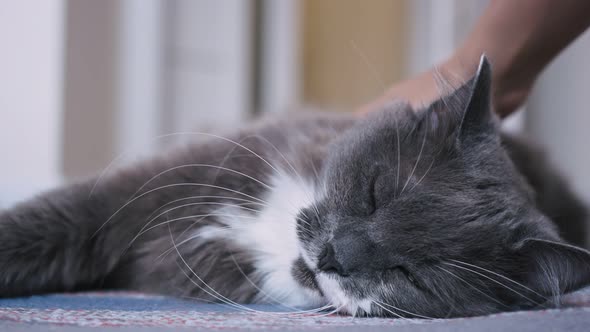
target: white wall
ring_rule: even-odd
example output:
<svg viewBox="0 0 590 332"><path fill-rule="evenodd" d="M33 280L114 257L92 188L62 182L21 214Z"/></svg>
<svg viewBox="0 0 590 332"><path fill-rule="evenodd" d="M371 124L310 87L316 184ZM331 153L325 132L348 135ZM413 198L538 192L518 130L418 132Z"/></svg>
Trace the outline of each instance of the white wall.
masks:
<svg viewBox="0 0 590 332"><path fill-rule="evenodd" d="M118 0L118 26L115 70L117 74L115 78L117 87L116 96L116 115L114 120L116 129L116 146L114 150L120 153L126 151L141 152L150 151L154 144L154 137L162 134L161 115L163 104L163 90L164 86L162 69L164 58L163 49L165 2L158 0Z"/></svg>
<svg viewBox="0 0 590 332"><path fill-rule="evenodd" d="M267 0L260 2L262 7L261 14L262 28L260 32L261 46L258 70L256 74L260 90L258 103L256 111L263 113L287 111L299 105L301 101L301 63L300 54L301 10L302 2L298 0Z"/></svg>
<svg viewBox="0 0 590 332"><path fill-rule="evenodd" d="M252 104L251 83L252 47L252 1L240 0L178 0L168 3L167 31L165 48L164 79L168 85L162 120L166 122L164 132L174 132L192 130L204 130L235 125L251 111Z"/></svg>
<svg viewBox="0 0 590 332"><path fill-rule="evenodd" d="M547 68L538 81L531 96L527 107L529 111L527 122L528 129L535 139L546 146L555 163L566 173L577 191L590 203L590 105L589 101L590 85L590 29L567 49Z"/></svg>
<svg viewBox="0 0 590 332"><path fill-rule="evenodd" d="M218 0L100 0L77 0L67 2L67 30L64 107L63 168L68 179L83 177L117 167L175 139L195 136L176 136L157 138L163 134L196 130L204 130L236 124L251 111L252 103L251 85L252 1Z"/></svg>
<svg viewBox="0 0 590 332"><path fill-rule="evenodd" d="M0 166L0 207L39 190L59 182L60 131L62 71L63 0L58 0L0 0Z"/></svg>

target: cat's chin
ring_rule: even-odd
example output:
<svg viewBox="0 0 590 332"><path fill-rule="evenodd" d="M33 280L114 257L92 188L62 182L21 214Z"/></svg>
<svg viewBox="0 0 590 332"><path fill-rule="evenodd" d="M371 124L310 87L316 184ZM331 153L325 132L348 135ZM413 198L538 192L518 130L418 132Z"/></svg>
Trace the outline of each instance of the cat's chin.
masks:
<svg viewBox="0 0 590 332"><path fill-rule="evenodd" d="M320 273L315 276L320 290L327 301L332 305L334 310L340 313L356 316L357 315L369 315L371 312L371 305L373 301L369 299L356 299L346 294L338 280L339 277L324 273Z"/></svg>
<svg viewBox="0 0 590 332"><path fill-rule="evenodd" d="M302 253L302 257L296 261L293 267L293 275L296 281L311 295L310 299L314 304L329 305L333 306L329 310L344 314L351 315L370 314L372 301L368 299L360 300L352 298L346 294L340 285L337 277L324 273L315 271L309 267L314 265L306 254Z"/></svg>

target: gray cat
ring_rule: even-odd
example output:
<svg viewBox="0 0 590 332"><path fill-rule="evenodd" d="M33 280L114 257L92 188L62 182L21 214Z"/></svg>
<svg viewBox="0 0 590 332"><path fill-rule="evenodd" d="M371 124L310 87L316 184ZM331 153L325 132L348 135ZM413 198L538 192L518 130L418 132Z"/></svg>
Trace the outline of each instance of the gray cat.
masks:
<svg viewBox="0 0 590 332"><path fill-rule="evenodd" d="M590 253L568 243L583 245L586 210L543 157L518 139L501 136L490 108L491 69L484 57L475 77L451 93L423 110L414 111L402 102L362 119L344 115L307 114L268 119L228 137L206 135L204 142L178 149L99 180L93 179L52 191L0 213L0 297L24 296L41 293L98 289L124 289L192 297L227 303L279 303L285 307L316 308L328 306L348 314L402 317L447 317L479 315L508 310L534 308L549 305L560 295L590 283Z"/></svg>

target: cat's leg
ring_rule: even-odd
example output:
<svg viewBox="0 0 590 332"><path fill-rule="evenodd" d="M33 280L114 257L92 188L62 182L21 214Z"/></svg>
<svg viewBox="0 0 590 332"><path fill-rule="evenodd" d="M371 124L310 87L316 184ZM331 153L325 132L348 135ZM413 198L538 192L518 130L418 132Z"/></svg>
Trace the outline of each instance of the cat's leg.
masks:
<svg viewBox="0 0 590 332"><path fill-rule="evenodd" d="M100 286L107 276L116 266L132 231L125 229L124 223L108 224L101 228L102 224L108 219L114 207L120 204L122 195L118 195L116 190L104 188L103 192L90 196L91 182L71 186L50 192L8 210L0 212L0 297L9 297L61 291L71 291Z"/></svg>

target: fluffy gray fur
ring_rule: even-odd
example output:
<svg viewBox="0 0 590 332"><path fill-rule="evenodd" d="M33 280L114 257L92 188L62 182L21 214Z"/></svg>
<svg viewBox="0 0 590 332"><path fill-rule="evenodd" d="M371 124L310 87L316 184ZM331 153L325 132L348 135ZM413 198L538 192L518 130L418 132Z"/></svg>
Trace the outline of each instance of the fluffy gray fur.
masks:
<svg viewBox="0 0 590 332"><path fill-rule="evenodd" d="M95 289L124 289L216 300L207 287L236 302L252 302L260 298L254 284L261 281L251 262L255 255L225 239L198 240L170 251L172 243L180 243L203 226L220 224L216 216L210 214L222 205L237 205L255 216L268 189L263 184L273 176L273 168L294 169L304 178L326 190L314 204L301 212L297 227L303 257L293 262L292 274L304 287L322 292L316 280L318 274L330 275L351 298L369 298L388 306L371 304L371 315L419 317L469 316L545 305L556 296L586 285L590 280L590 254L568 243L583 246L586 210L539 152L516 138L501 137L489 106L491 70L484 59L477 76L448 96L417 112L401 102L362 119L345 115L308 114L266 119L224 139L213 137L132 166L101 179L95 188L96 178L51 191L0 213L0 297L24 296L41 293ZM170 207L177 207L147 224L147 220Z"/></svg>

